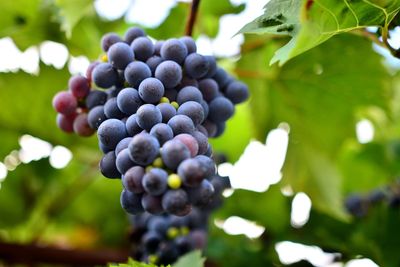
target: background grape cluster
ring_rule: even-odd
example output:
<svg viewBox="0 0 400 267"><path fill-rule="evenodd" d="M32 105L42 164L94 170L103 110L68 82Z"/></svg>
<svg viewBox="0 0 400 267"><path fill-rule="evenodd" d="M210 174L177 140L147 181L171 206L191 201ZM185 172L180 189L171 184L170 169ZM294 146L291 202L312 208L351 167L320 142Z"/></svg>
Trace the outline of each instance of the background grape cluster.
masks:
<svg viewBox="0 0 400 267"><path fill-rule="evenodd" d="M362 218L368 215L369 210L375 206L383 204L387 205L388 207L398 209L400 206L400 178L397 181L384 187L375 189L365 194L359 194L353 193L348 196L345 201L345 206L348 212L353 216L358 218Z"/></svg>

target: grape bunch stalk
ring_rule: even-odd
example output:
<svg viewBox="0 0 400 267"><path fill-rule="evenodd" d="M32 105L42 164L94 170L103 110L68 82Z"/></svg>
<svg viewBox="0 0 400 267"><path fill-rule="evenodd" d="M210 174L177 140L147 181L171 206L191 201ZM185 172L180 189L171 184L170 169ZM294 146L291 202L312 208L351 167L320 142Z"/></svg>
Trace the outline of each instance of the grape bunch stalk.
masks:
<svg viewBox="0 0 400 267"><path fill-rule="evenodd" d="M81 136L89 136L97 131L99 146L104 155L99 164L101 173L107 178L121 178L124 189L121 194L121 205L128 213L135 214L146 212L153 214L169 214L179 216L187 216L193 207L206 207L211 201L216 191L210 180L216 173L215 163L212 158L212 148L207 139L220 136L225 130L226 121L234 115L235 105L244 102L249 96L248 87L243 83L236 80L224 70L217 66L215 57L202 55L197 52L196 44L192 38L187 36L154 42L138 26L128 29L123 38L114 33L108 33L102 37L101 46L105 53L100 60L91 63L87 70L86 76L74 76L70 78L68 91L59 92L53 99L53 106L58 113L57 120L59 128L66 132L74 132Z"/></svg>

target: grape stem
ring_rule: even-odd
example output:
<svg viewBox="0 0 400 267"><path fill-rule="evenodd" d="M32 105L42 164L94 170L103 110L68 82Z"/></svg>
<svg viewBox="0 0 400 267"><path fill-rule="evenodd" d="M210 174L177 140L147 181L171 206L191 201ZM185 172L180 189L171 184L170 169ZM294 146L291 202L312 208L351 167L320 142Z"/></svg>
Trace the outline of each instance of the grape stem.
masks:
<svg viewBox="0 0 400 267"><path fill-rule="evenodd" d="M192 36L193 30L197 15L198 11L199 3L200 5L200 0L193 0L190 7L190 11L189 16L186 23L185 34L185 35L190 36Z"/></svg>
<svg viewBox="0 0 400 267"><path fill-rule="evenodd" d="M370 40L377 45L386 49L396 58L400 58L400 49L396 49L391 46L388 41L388 32L386 28L384 28L381 35L382 39L382 41L376 34L372 33L365 29L351 31L351 33L364 37Z"/></svg>

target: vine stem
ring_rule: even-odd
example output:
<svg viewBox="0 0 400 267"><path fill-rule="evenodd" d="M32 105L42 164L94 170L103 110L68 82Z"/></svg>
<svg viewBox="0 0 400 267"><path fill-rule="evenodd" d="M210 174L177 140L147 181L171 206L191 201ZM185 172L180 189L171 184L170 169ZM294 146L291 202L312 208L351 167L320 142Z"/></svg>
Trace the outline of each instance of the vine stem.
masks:
<svg viewBox="0 0 400 267"><path fill-rule="evenodd" d="M197 15L200 2L200 0L193 0L190 7L190 11L189 16L186 23L185 34L185 35L190 36L192 36L193 30Z"/></svg>
<svg viewBox="0 0 400 267"><path fill-rule="evenodd" d="M374 34L364 29L362 30L355 30L350 32L356 35L362 36L368 39L379 46L384 48L388 50L394 57L399 58L400 58L400 50L397 50L390 45L388 41L388 33L387 29L383 29L382 32L381 37L382 35L382 40L381 40Z"/></svg>

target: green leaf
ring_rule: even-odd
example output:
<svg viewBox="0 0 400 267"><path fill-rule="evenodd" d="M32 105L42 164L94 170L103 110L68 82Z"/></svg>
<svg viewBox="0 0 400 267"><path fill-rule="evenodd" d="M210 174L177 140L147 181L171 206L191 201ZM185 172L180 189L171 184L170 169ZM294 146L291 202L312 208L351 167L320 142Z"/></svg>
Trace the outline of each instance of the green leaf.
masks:
<svg viewBox="0 0 400 267"><path fill-rule="evenodd" d="M271 0L265 7L265 11L263 15L243 27L240 32L244 33L271 34L283 34L290 35L292 38L288 43L277 51L271 60L270 64L277 62L282 65L289 60L326 41L335 35L357 29L373 26L379 26L387 29L389 24L400 10L400 0L389 1L385 0L379 1L360 1L318 0L314 1L306 0L300 1L278 0Z"/></svg>
<svg viewBox="0 0 400 267"><path fill-rule="evenodd" d="M149 264L141 262L138 262L131 259L130 258L127 264L109 264L109 267L157 267L157 266L153 264ZM169 266L170 265L166 266L169 267Z"/></svg>
<svg viewBox="0 0 400 267"><path fill-rule="evenodd" d="M250 102L253 124L258 140L264 140L269 130L277 127L280 123L285 122L290 125L289 144L286 161L283 170L283 182L291 185L296 192L304 192L308 194L317 208L333 216L340 218L345 218L341 203L342 197L342 174L338 166L338 154L342 151L341 147L349 141L357 142L355 134L355 127L358 117L358 110L368 107L378 107L384 110L388 111L389 89L389 76L381 63L381 57L373 52L369 42L361 38L349 35L342 35L296 58L281 68L275 66L263 71L259 70L265 60L271 58L277 42L270 41L266 46L245 52L239 62L236 71L240 78L249 85L251 92L251 98ZM250 38L243 46L247 47L257 42L258 38ZM375 75L364 75L371 72Z"/></svg>
<svg viewBox="0 0 400 267"><path fill-rule="evenodd" d="M202 257L201 251L193 251L179 258L178 261L171 267L204 267L205 258Z"/></svg>
<svg viewBox="0 0 400 267"><path fill-rule="evenodd" d="M93 0L56 0L55 2L56 6L60 9L61 23L61 28L66 34L69 39L72 34L73 29L82 18L91 13L94 12L93 4Z"/></svg>

